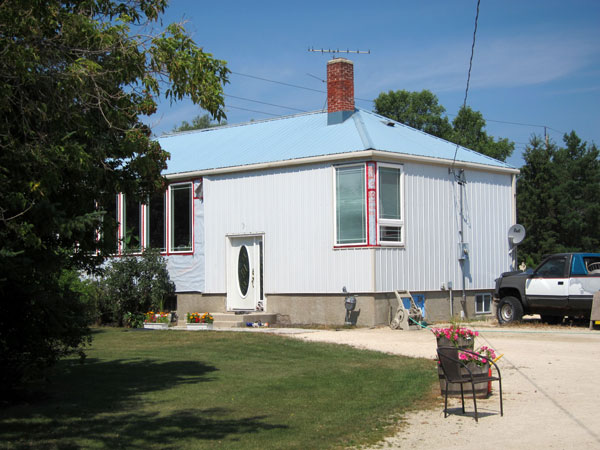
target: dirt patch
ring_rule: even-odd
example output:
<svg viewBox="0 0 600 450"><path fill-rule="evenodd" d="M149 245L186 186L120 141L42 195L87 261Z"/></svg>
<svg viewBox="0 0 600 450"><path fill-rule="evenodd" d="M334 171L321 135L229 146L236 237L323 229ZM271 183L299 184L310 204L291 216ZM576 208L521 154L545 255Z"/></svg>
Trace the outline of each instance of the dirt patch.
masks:
<svg viewBox="0 0 600 450"><path fill-rule="evenodd" d="M600 395L600 331L592 331L583 327L524 325L514 327L496 326L492 323L475 323L468 326L481 332L475 346L487 345L504 355L498 362L503 378L504 417L500 416L497 382L490 398L477 401L480 417L478 424L474 421L472 401L466 400L467 416L460 413L460 399L448 401L453 414L444 420L442 398L437 409L409 413L400 420L401 428L399 432L373 448L414 449L458 448L467 449L496 448L510 449L525 448L600 448L600 415L598 411ZM402 332L382 327L373 329L332 330L312 330L307 333L293 334L295 338L311 341L335 342L360 348L417 357L435 358L436 341L428 330Z"/></svg>

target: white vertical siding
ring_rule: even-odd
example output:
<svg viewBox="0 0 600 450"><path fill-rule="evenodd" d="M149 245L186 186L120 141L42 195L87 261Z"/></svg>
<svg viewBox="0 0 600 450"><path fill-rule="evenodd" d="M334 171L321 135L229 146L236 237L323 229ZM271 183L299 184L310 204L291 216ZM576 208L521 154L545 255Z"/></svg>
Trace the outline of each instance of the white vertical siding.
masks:
<svg viewBox="0 0 600 450"><path fill-rule="evenodd" d="M177 292L203 292L205 288L205 254L204 231L204 208L203 203L200 199L194 198L194 252L190 255L178 255L176 254L167 256L167 265L171 280L175 283Z"/></svg>
<svg viewBox="0 0 600 450"><path fill-rule="evenodd" d="M330 165L314 166L205 177L204 182L206 244L206 293L222 293L226 291L226 236L240 234L264 234L264 288L266 293L339 293L344 285L352 292L367 292L373 290L371 253L368 249L333 250L333 195L332 169Z"/></svg>
<svg viewBox="0 0 600 450"><path fill-rule="evenodd" d="M391 291L395 289L424 290L439 290L442 285L452 281L454 289L462 289L462 274L458 258L458 249L460 222L460 188L446 167L415 164L405 164L405 188L406 248L382 248L376 250L376 291ZM502 272L508 270L510 265L507 231L512 222L512 176L467 170L463 200L465 219L464 229L465 241L469 244L470 256L466 265L466 289L488 289L493 287L495 278Z"/></svg>
<svg viewBox="0 0 600 450"><path fill-rule="evenodd" d="M418 291L438 290L451 281L455 289L462 289L462 275L457 252L460 224L460 188L446 167L409 163L404 165L405 175L405 247L334 249L333 172L330 164L204 177L204 189L206 277L205 293L222 293L226 291L226 235L264 234L265 293L339 293L344 285L352 292L387 292L399 289ZM466 183L464 192L465 240L471 249L467 266L466 289L491 289L497 275L510 268L507 232L513 220L511 175L466 170Z"/></svg>

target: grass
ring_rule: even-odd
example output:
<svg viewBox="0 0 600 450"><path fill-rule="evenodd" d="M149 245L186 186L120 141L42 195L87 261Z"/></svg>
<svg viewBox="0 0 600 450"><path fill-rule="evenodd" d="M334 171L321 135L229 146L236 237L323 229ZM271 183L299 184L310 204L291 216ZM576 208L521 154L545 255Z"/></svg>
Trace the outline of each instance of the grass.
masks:
<svg viewBox="0 0 600 450"><path fill-rule="evenodd" d="M75 358L60 362L45 390L36 400L0 409L0 439L3 448L142 448L315 449L340 448L376 442L392 432L391 418L427 401L437 376L434 361L400 357L329 344L308 343L288 338L259 333L148 331L116 329L94 330L94 342L83 365Z"/></svg>

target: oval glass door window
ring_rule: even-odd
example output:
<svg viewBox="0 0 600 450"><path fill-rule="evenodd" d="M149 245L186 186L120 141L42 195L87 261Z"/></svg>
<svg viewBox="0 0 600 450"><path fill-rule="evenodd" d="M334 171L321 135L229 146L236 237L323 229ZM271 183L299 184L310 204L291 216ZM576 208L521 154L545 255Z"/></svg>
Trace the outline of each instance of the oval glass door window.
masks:
<svg viewBox="0 0 600 450"><path fill-rule="evenodd" d="M246 246L242 245L240 249L238 260L238 281L241 294L244 298L246 296L248 291L250 278L249 261L248 251Z"/></svg>

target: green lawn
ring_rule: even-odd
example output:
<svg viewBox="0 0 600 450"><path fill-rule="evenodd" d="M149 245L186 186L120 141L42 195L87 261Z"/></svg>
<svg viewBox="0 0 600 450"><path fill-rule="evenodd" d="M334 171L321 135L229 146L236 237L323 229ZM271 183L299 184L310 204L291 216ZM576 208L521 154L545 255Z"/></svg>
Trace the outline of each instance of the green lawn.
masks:
<svg viewBox="0 0 600 450"><path fill-rule="evenodd" d="M84 365L75 358L62 361L56 369L49 384L35 401L0 409L0 441L3 447L86 448L159 448L304 449L337 448L377 441L390 432L390 418L429 397L437 375L433 361L400 357L327 344L308 343L289 338L259 333L219 332L153 331L117 329L94 330L94 341Z"/></svg>

